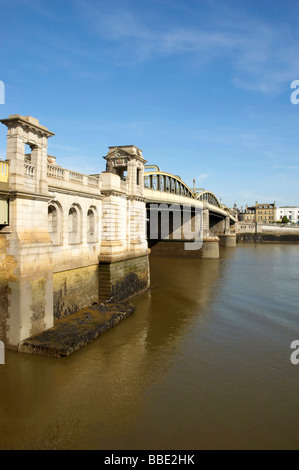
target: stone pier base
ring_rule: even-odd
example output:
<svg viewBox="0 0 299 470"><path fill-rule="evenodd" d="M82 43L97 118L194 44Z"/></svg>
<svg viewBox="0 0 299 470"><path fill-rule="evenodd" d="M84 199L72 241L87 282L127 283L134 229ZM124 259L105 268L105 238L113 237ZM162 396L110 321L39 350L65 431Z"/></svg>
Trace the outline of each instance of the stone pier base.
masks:
<svg viewBox="0 0 299 470"><path fill-rule="evenodd" d="M210 238L204 239L203 243L202 254L202 258L211 259L219 258L219 238L217 237L212 237Z"/></svg>
<svg viewBox="0 0 299 470"><path fill-rule="evenodd" d="M236 234L227 234L223 235L218 235L220 242L219 241L220 246L231 247L236 247Z"/></svg>
<svg viewBox="0 0 299 470"><path fill-rule="evenodd" d="M99 302L103 302L111 299L117 302L126 300L139 293L149 288L150 282L149 260L147 251L146 255L135 257L123 260L120 258L115 257L114 259L106 257L100 257L99 272Z"/></svg>

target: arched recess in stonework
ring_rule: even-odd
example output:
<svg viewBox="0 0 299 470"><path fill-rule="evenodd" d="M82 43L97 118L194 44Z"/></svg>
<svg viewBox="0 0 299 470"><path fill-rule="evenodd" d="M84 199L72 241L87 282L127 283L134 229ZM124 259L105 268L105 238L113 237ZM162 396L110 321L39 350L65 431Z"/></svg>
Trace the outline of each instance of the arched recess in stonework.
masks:
<svg viewBox="0 0 299 470"><path fill-rule="evenodd" d="M90 206L87 213L87 241L88 243L92 243L98 241L98 235L97 210L95 206Z"/></svg>
<svg viewBox="0 0 299 470"><path fill-rule="evenodd" d="M59 245L61 244L62 236L62 209L59 203L52 201L51 201L48 206L48 230L53 243L53 245Z"/></svg>
<svg viewBox="0 0 299 470"><path fill-rule="evenodd" d="M73 204L69 210L68 217L68 226L69 240L69 244L76 244L81 243L81 233L82 215L81 217L82 212L81 207L77 204Z"/></svg>

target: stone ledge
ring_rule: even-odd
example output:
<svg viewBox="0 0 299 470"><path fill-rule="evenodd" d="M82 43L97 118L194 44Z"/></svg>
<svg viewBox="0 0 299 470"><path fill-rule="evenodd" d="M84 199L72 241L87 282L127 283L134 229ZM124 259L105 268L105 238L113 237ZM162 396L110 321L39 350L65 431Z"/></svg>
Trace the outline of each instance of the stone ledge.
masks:
<svg viewBox="0 0 299 470"><path fill-rule="evenodd" d="M21 342L18 347L18 351L31 354L51 356L58 358L67 356L89 343L130 315L135 312L135 307L131 304L125 302L113 303L108 302L101 304L88 307L57 321L54 327L28 339Z"/></svg>
<svg viewBox="0 0 299 470"><path fill-rule="evenodd" d="M98 260L100 264L110 264L137 258L139 258L147 256L150 254L150 249L145 249L147 250L132 252L128 252L116 254L106 254L100 255L98 256Z"/></svg>

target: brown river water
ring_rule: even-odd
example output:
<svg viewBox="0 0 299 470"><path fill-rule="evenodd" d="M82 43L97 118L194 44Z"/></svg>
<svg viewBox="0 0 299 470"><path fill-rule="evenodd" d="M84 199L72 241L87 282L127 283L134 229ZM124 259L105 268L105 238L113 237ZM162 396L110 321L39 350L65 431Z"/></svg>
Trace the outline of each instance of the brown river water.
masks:
<svg viewBox="0 0 299 470"><path fill-rule="evenodd" d="M256 245L252 244L222 249L218 260L151 258L151 290L132 299L136 309L133 315L84 348L65 359L57 359L28 355L6 350L6 365L0 365L0 449L104 449L109 450L140 449L299 449L299 367L290 363L291 342L299 338L298 288L299 284L299 245Z"/></svg>

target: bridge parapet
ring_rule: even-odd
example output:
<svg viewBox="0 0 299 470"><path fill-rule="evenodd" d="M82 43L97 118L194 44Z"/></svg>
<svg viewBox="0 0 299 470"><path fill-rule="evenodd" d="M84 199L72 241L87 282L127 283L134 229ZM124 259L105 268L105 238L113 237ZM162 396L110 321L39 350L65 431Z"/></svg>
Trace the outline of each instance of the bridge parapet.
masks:
<svg viewBox="0 0 299 470"><path fill-rule="evenodd" d="M57 165L49 164L47 166L47 177L49 190L57 189L72 190L80 193L82 192L97 196L101 193L102 181L98 176L94 176L82 174L71 170L65 169Z"/></svg>

